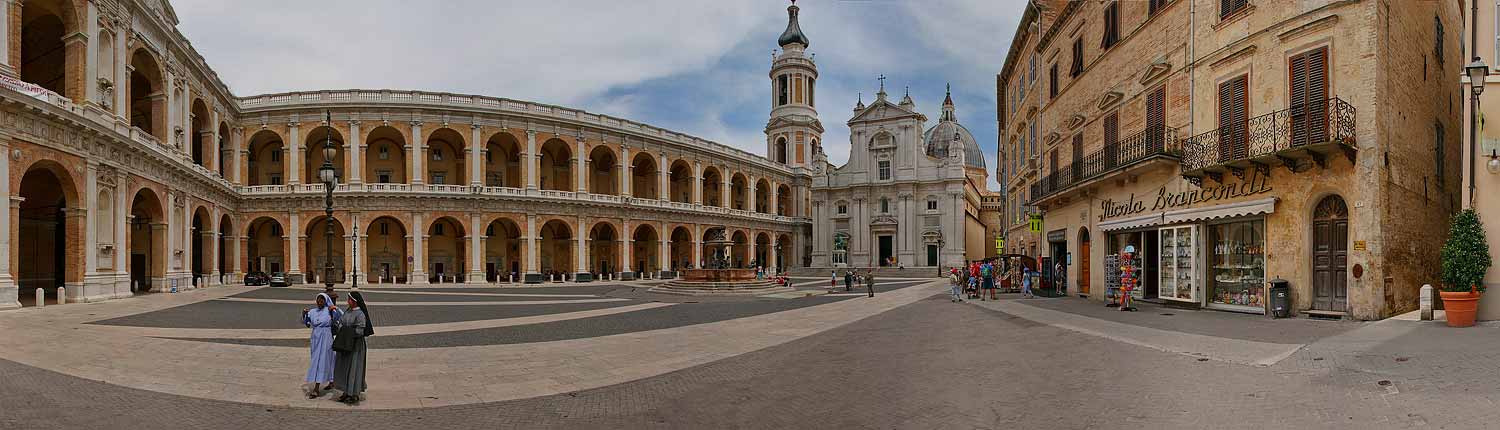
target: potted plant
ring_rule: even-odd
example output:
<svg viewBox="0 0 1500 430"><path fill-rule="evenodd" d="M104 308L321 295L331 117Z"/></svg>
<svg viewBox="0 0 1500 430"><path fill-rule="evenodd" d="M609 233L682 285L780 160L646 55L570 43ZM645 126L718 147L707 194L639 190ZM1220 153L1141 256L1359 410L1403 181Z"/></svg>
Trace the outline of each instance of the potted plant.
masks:
<svg viewBox="0 0 1500 430"><path fill-rule="evenodd" d="M1476 212L1471 208L1455 214L1451 222L1450 233L1441 251L1442 287L1440 294L1446 314L1447 324L1452 327L1468 327L1474 324L1478 301L1485 289L1483 279L1491 263L1484 231Z"/></svg>

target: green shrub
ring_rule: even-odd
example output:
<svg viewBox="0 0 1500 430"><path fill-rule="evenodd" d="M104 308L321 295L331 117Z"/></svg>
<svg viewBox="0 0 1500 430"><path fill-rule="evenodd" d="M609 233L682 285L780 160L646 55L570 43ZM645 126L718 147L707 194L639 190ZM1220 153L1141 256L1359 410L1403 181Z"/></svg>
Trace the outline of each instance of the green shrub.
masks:
<svg viewBox="0 0 1500 430"><path fill-rule="evenodd" d="M1492 264L1483 227L1476 212L1471 208L1457 213L1452 218L1449 235L1441 251L1442 263L1442 290L1450 292L1468 292L1473 285L1480 293L1485 290L1483 279L1487 271Z"/></svg>

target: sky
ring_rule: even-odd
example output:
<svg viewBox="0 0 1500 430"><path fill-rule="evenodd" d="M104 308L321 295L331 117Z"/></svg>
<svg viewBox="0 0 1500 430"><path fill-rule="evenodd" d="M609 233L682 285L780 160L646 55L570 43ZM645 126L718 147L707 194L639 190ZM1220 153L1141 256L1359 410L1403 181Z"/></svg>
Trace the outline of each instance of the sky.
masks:
<svg viewBox="0 0 1500 430"><path fill-rule="evenodd" d="M445 0L417 2L406 0L256 0L172 0L183 33L235 95L330 89L406 89L486 95L566 106L642 122L765 155L764 127L771 107L769 70L778 35L786 28L786 0ZM935 125L946 85L951 83L959 121L970 130L986 154L993 189L996 150L995 83L1026 0L799 0L799 22L819 70L817 108L825 128L824 149L835 166L845 163L850 149L847 122L861 93L867 104L878 90L882 74L890 97L898 100L908 88L920 111Z"/></svg>

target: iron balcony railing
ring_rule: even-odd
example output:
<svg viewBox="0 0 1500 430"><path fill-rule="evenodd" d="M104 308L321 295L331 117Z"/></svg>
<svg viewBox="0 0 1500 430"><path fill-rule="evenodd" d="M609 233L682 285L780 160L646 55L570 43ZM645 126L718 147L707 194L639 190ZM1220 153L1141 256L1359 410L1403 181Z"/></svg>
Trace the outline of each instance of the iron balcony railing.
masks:
<svg viewBox="0 0 1500 430"><path fill-rule="evenodd" d="M1176 157L1180 150L1177 129L1163 126L1152 126L1126 137L1066 166L1060 167L1032 185L1030 197L1035 201L1068 189L1078 184L1100 177L1118 169L1156 157Z"/></svg>
<svg viewBox="0 0 1500 430"><path fill-rule="evenodd" d="M1353 146L1355 132L1355 107L1338 98L1329 98L1318 102L1296 105L1290 108L1254 117L1241 124L1232 124L1188 138L1183 142L1182 171L1187 175L1212 167L1255 158L1272 156L1287 150L1331 143Z"/></svg>

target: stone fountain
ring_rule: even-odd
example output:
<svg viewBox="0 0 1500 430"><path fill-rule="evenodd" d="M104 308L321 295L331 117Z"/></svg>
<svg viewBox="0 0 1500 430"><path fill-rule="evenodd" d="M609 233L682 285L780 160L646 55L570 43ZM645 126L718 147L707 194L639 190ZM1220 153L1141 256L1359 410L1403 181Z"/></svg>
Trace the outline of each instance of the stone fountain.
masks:
<svg viewBox="0 0 1500 430"><path fill-rule="evenodd" d="M779 285L769 279L763 280L756 279L755 268L732 268L731 262L733 241L725 238L726 229L720 228L703 242L713 252L702 268L680 270L678 278L651 289L652 292L685 295L759 295L793 291L792 287Z"/></svg>

